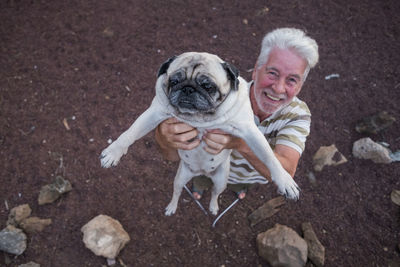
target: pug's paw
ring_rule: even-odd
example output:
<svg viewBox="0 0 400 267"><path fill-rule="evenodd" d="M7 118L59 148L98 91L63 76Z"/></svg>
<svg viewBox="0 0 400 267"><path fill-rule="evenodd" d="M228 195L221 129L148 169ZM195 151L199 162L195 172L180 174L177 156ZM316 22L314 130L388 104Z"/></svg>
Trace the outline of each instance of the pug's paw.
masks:
<svg viewBox="0 0 400 267"><path fill-rule="evenodd" d="M278 188L278 193L285 196L286 198L291 199L296 201L299 199L300 189L292 177L285 170L279 177L278 179L273 179L273 180L276 184Z"/></svg>
<svg viewBox="0 0 400 267"><path fill-rule="evenodd" d="M120 146L115 142L102 151L100 158L101 163L101 167L108 168L112 166L116 166L119 162L120 158L127 152L127 148L122 147Z"/></svg>

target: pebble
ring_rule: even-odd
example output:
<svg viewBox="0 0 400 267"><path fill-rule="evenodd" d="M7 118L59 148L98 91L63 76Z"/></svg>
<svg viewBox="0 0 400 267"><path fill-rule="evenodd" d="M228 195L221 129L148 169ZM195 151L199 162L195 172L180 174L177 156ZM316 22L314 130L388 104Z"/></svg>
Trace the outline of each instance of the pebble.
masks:
<svg viewBox="0 0 400 267"><path fill-rule="evenodd" d="M25 234L22 230L15 227L11 225L8 225L7 227L3 229L0 233L0 250L11 254L17 255L21 255L25 250L27 246L27 238Z"/></svg>

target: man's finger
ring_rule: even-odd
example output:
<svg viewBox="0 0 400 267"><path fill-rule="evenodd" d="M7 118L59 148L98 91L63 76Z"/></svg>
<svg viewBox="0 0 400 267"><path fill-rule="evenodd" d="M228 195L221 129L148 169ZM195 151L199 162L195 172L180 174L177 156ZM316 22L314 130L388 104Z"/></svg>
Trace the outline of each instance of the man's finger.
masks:
<svg viewBox="0 0 400 267"><path fill-rule="evenodd" d="M216 134L229 135L229 133L222 131L224 130L218 129L208 129L207 128L206 133L212 133Z"/></svg>
<svg viewBox="0 0 400 267"><path fill-rule="evenodd" d="M186 150L190 150L195 148L200 144L200 140L196 138L197 139L195 139L191 142L185 142L177 143L177 149Z"/></svg>

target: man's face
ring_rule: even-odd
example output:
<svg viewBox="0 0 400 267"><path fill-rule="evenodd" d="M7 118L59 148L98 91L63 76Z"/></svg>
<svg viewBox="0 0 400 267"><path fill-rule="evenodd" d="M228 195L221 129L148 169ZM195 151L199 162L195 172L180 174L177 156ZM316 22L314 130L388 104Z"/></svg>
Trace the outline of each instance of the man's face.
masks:
<svg viewBox="0 0 400 267"><path fill-rule="evenodd" d="M258 117L263 118L267 117L281 107L287 104L300 92L303 82L304 73L308 62L290 50L277 48L274 48L270 53L268 61L261 67L255 67L252 76L254 83L252 103L254 111Z"/></svg>

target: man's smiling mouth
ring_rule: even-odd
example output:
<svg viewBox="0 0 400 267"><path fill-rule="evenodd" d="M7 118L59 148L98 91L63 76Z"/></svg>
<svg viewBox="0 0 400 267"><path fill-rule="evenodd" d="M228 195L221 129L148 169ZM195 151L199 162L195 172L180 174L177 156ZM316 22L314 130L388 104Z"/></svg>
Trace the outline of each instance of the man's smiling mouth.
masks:
<svg viewBox="0 0 400 267"><path fill-rule="evenodd" d="M270 99L274 101L279 101L282 100L278 97L275 97L265 92L264 91L264 95Z"/></svg>

